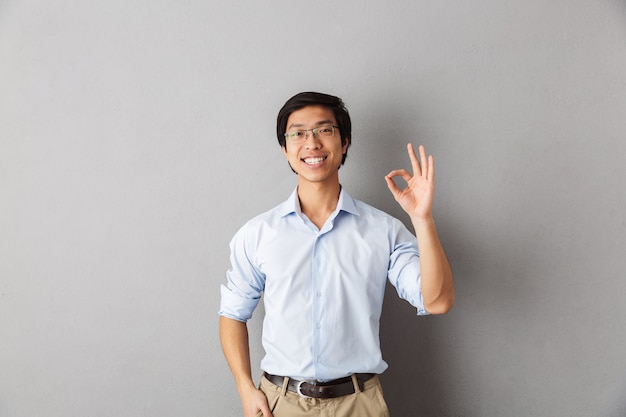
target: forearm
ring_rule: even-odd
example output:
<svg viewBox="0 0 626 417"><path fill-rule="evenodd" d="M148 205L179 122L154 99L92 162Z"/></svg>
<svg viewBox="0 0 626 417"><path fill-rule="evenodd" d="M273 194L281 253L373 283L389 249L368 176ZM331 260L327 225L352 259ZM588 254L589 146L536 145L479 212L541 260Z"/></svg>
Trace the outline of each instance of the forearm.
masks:
<svg viewBox="0 0 626 417"><path fill-rule="evenodd" d="M224 353L231 370L234 376L242 402L245 417L257 416L259 411L265 417L272 417L265 394L255 387L251 374L250 358L247 325L246 323L224 317L220 317L220 337Z"/></svg>
<svg viewBox="0 0 626 417"><path fill-rule="evenodd" d="M428 219L415 218L411 218L417 238L420 254L421 283L424 302L424 306L429 313L434 314L443 314L448 312L452 307L454 303L454 289L453 278L451 268L444 250L440 242L433 217L426 218Z"/></svg>
<svg viewBox="0 0 626 417"><path fill-rule="evenodd" d="M249 347L247 325L243 322L221 316L220 319L220 338L223 351L241 395L243 390L254 388L251 372Z"/></svg>

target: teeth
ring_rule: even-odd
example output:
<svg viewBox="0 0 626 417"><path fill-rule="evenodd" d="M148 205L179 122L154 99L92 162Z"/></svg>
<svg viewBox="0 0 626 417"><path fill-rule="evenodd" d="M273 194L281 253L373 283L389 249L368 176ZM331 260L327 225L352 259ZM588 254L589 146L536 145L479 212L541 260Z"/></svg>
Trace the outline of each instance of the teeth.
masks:
<svg viewBox="0 0 626 417"><path fill-rule="evenodd" d="M304 159L304 162L310 165L314 165L319 163L326 159L324 158L326 157L319 157L315 158L308 158Z"/></svg>

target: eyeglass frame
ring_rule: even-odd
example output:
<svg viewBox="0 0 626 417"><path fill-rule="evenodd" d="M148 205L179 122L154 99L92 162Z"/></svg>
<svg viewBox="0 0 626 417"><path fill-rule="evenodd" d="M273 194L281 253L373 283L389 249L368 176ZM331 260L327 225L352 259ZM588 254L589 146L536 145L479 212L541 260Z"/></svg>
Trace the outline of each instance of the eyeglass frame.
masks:
<svg viewBox="0 0 626 417"><path fill-rule="evenodd" d="M289 132L285 132L284 135L285 139L290 142L293 143L305 142L308 138L308 132L311 132L314 138L319 137L319 130L330 127L332 128L332 134L327 137L335 137L335 129L339 129L339 126L335 125L325 125L314 128L310 129L299 129ZM299 138L293 136L293 135L300 132L304 132L304 138Z"/></svg>

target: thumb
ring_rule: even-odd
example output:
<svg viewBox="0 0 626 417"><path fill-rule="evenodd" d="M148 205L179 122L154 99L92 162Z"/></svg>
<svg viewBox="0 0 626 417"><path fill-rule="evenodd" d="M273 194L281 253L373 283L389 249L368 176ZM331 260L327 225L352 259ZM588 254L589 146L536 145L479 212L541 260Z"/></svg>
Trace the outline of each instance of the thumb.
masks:
<svg viewBox="0 0 626 417"><path fill-rule="evenodd" d="M393 180L388 174L385 178L388 187L393 196L397 199L398 193L400 193L400 190L396 184Z"/></svg>
<svg viewBox="0 0 626 417"><path fill-rule="evenodd" d="M267 405L263 405L259 408L261 408L256 415L256 417L273 417L271 412L268 406Z"/></svg>
<svg viewBox="0 0 626 417"><path fill-rule="evenodd" d="M264 406L262 410L263 414L263 417L273 417L273 416L268 406Z"/></svg>

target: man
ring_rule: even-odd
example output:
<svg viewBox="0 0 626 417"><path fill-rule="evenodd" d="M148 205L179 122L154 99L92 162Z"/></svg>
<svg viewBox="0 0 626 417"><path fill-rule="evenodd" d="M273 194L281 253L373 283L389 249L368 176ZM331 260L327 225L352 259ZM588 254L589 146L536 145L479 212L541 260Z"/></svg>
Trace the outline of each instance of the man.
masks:
<svg viewBox="0 0 626 417"><path fill-rule="evenodd" d="M447 313L455 302L451 269L439 240L432 214L434 187L434 159L419 148L421 164L410 143L408 149L414 175L403 169L391 171L385 178L392 195L410 217L415 233L415 237L397 219L349 196L341 186L338 173L351 143L351 124L348 112L341 98L319 93L308 92L298 94L287 101L278 114L277 137L285 157L298 179L297 187L287 201L250 221L239 230L231 242L231 268L227 274L228 286L222 286L220 337L226 358L236 381L245 417L351 416L388 416L378 377L387 367L380 353L379 325L386 279L392 283L400 296L416 307L418 315ZM252 379L246 321L250 318L263 293L265 309L262 340L266 355L260 364L264 373L258 390ZM396 176L406 181L407 187L401 190L393 180Z"/></svg>

